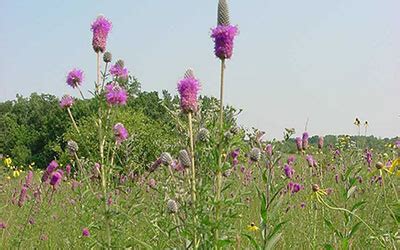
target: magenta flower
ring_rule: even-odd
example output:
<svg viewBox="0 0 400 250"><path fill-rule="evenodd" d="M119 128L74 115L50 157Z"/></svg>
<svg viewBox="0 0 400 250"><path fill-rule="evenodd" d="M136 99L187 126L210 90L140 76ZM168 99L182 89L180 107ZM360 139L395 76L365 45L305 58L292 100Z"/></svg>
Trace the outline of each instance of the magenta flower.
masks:
<svg viewBox="0 0 400 250"><path fill-rule="evenodd" d="M267 144L265 150L267 154L267 155L272 156L273 152L273 148L271 144Z"/></svg>
<svg viewBox="0 0 400 250"><path fill-rule="evenodd" d="M287 160L287 164L292 165L296 159L294 155L290 155Z"/></svg>
<svg viewBox="0 0 400 250"><path fill-rule="evenodd" d="M396 146L399 150L400 148L400 140L397 140L395 143Z"/></svg>
<svg viewBox="0 0 400 250"><path fill-rule="evenodd" d="M44 172L42 176L42 182L46 182L49 178L52 173L52 171L53 173L58 166L58 164L54 159L48 166Z"/></svg>
<svg viewBox="0 0 400 250"><path fill-rule="evenodd" d="M24 186L28 187L29 188L31 186L33 177L33 172L30 170L27 175L26 177Z"/></svg>
<svg viewBox="0 0 400 250"><path fill-rule="evenodd" d="M370 150L367 149L366 148L365 153L364 157L369 167L371 166L372 160L372 152Z"/></svg>
<svg viewBox="0 0 400 250"><path fill-rule="evenodd" d="M155 179L151 178L148 182L148 185L149 187L154 189L156 187L156 183Z"/></svg>
<svg viewBox="0 0 400 250"><path fill-rule="evenodd" d="M123 79L127 79L128 77L128 69L124 67L122 67L122 65L118 63L115 63L110 69L110 74L115 77Z"/></svg>
<svg viewBox="0 0 400 250"><path fill-rule="evenodd" d="M111 84L106 85L106 95L105 95L107 103L111 105L125 105L128 97L127 91L119 85L111 83Z"/></svg>
<svg viewBox="0 0 400 250"><path fill-rule="evenodd" d="M92 45L95 52L97 53L99 52L104 53L106 49L107 38L112 26L111 22L108 20L103 16L98 16L91 26L91 30L93 33Z"/></svg>
<svg viewBox="0 0 400 250"><path fill-rule="evenodd" d="M22 207L25 202L27 198L27 187L25 186L24 185L21 189L21 190L18 202L18 206L21 207Z"/></svg>
<svg viewBox="0 0 400 250"><path fill-rule="evenodd" d="M239 147L238 149L233 150L230 154L230 155L232 159L232 165L235 167L239 162L238 158L240 151Z"/></svg>
<svg viewBox="0 0 400 250"><path fill-rule="evenodd" d="M82 231L82 236L85 237L89 237L90 236L90 232L88 228L83 228Z"/></svg>
<svg viewBox="0 0 400 250"><path fill-rule="evenodd" d="M66 175L69 176L70 176L71 172L71 165L69 164L67 164L65 168L66 172Z"/></svg>
<svg viewBox="0 0 400 250"><path fill-rule="evenodd" d="M197 98L198 92L200 89L200 85L198 80L191 74L186 74L184 78L178 82L178 91L180 95L180 104L181 108L184 113L195 112L197 111L198 107Z"/></svg>
<svg viewBox="0 0 400 250"><path fill-rule="evenodd" d="M64 109L65 108L69 108L73 105L74 101L73 97L69 95L65 95L61 98L60 103L60 107Z"/></svg>
<svg viewBox="0 0 400 250"><path fill-rule="evenodd" d="M62 174L58 171L54 172L53 172L51 176L50 185L51 185L55 188L59 185L62 179Z"/></svg>
<svg viewBox="0 0 400 250"><path fill-rule="evenodd" d="M306 159L309 167L315 167L316 165L317 164L312 155L306 155Z"/></svg>
<svg viewBox="0 0 400 250"><path fill-rule="evenodd" d="M67 84L74 88L77 87L82 84L84 76L83 73L83 71L79 69L73 69L68 73L67 77L67 81L66 79Z"/></svg>
<svg viewBox="0 0 400 250"><path fill-rule="evenodd" d="M289 182L287 186L287 189L293 194L299 192L302 188L303 190L303 186L298 183L290 182Z"/></svg>
<svg viewBox="0 0 400 250"><path fill-rule="evenodd" d="M303 150L302 145L302 139L300 137L296 137L295 140L297 149L299 152Z"/></svg>
<svg viewBox="0 0 400 250"><path fill-rule="evenodd" d="M304 132L302 136L302 149L305 150L309 147L308 146L309 142L308 143L309 136L307 132Z"/></svg>
<svg viewBox="0 0 400 250"><path fill-rule="evenodd" d="M291 179L293 176L295 171L294 170L290 165L286 164L285 164L284 168L284 172L287 178Z"/></svg>
<svg viewBox="0 0 400 250"><path fill-rule="evenodd" d="M323 136L319 136L318 141L318 148L321 149L323 148L324 144L324 137Z"/></svg>
<svg viewBox="0 0 400 250"><path fill-rule="evenodd" d="M237 26L229 25L218 25L218 26L212 29L211 39L212 37L215 43L214 48L214 52L216 56L222 60L226 59L230 59L233 53L234 41L235 36L238 34L238 30Z"/></svg>
<svg viewBox="0 0 400 250"><path fill-rule="evenodd" d="M122 123L116 123L113 128L115 137L118 144L119 144L127 139L129 135L127 130L126 129L123 125Z"/></svg>
<svg viewBox="0 0 400 250"><path fill-rule="evenodd" d="M7 225L5 222L1 221L0 222L0 229L6 229Z"/></svg>

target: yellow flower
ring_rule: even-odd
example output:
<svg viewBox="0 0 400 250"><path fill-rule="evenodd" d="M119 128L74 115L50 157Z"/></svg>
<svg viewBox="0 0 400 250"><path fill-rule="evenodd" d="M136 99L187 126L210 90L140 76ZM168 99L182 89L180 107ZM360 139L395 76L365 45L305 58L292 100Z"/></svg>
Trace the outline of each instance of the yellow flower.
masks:
<svg viewBox="0 0 400 250"><path fill-rule="evenodd" d="M30 165L27 167L31 170L33 170L32 166Z"/></svg>
<svg viewBox="0 0 400 250"><path fill-rule="evenodd" d="M15 178L19 176L20 174L21 173L17 170L14 170L13 173L13 177Z"/></svg>
<svg viewBox="0 0 400 250"><path fill-rule="evenodd" d="M12 163L12 159L9 157L8 157L4 159L4 164L9 167Z"/></svg>
<svg viewBox="0 0 400 250"><path fill-rule="evenodd" d="M9 176L7 176L6 179L9 180L12 178Z"/></svg>
<svg viewBox="0 0 400 250"><path fill-rule="evenodd" d="M396 176L400 177L400 158L396 158L398 159L394 160L391 166L388 171L393 174L396 170Z"/></svg>
<svg viewBox="0 0 400 250"><path fill-rule="evenodd" d="M255 223L252 222L251 224L247 226L247 229L252 232L255 232L259 230L259 227L256 226Z"/></svg>

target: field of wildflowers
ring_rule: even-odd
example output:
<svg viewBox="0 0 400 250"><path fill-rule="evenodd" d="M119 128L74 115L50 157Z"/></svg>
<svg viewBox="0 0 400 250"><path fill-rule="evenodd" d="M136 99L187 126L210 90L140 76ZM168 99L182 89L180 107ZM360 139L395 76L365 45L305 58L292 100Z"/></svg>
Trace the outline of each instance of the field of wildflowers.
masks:
<svg viewBox="0 0 400 250"><path fill-rule="evenodd" d="M0 188L0 231L2 248L75 248L194 249L398 249L400 245L399 221L400 217L400 138L389 140L379 150L358 142L361 136L339 136L337 140L328 144L322 135L312 142L308 131L302 131L296 138L294 130L286 129L283 140L265 141L263 132L256 129L250 130L237 126L236 119L239 111L224 105L225 74L229 73L229 60L233 55L235 37L240 33L238 27L230 23L228 6L225 0L219 0L217 26L211 30L215 56L220 62L220 98L199 98L201 83L194 70L182 68L182 77L177 84L179 99L165 98L157 104L169 118L172 137L162 137L159 124L151 123L138 113L132 115L126 106L138 96L133 87L137 83L121 60L113 60L111 53L107 51L107 39L113 24L105 16L98 16L91 25L96 76L88 76L79 68L70 69L65 82L80 95L79 100L67 94L59 100L59 108L65 112L72 125L63 136L64 143L44 168L33 163L25 167L15 164L11 155L2 157ZM96 82L90 97L81 91L80 86L93 78ZM96 110L92 115L76 121L77 105L82 109ZM142 124L154 128L152 135L128 129ZM146 143L141 139L149 137L162 139ZM145 161L152 156L150 165Z"/></svg>

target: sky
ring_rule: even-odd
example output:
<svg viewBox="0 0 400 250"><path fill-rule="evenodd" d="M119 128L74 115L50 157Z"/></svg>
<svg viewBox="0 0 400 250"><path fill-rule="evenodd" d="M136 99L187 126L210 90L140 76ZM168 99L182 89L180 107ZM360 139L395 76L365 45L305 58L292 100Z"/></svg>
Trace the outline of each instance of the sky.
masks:
<svg viewBox="0 0 400 250"><path fill-rule="evenodd" d="M256 127L266 132L268 138L282 138L284 128L295 128L298 134L302 134L308 118L308 132L313 135L336 134L358 134L353 122L356 116L369 123L368 133L380 137L400 136L400 0L340 0L332 1L310 0L297 1L279 0L230 0L231 23L239 25L240 33L235 40L234 56L227 62L225 82L225 99L227 104L243 109L238 122L247 127ZM213 43L210 37L210 29L216 25L217 0L188 1L184 0L144 0L114 1L96 0L64 1L0 0L0 33L0 101L15 99L16 93L27 97L33 92L54 94L60 97L65 94L79 95L65 84L67 71L76 67L85 70L85 82L82 88L84 92L91 89L96 78L96 57L91 45L90 23L101 13L113 22L113 29L109 36L107 47L115 59L123 59L131 74L137 77L145 91L160 91L164 89L176 94L176 84L188 67L193 68L202 85L201 94L219 96L219 60L213 55Z"/></svg>

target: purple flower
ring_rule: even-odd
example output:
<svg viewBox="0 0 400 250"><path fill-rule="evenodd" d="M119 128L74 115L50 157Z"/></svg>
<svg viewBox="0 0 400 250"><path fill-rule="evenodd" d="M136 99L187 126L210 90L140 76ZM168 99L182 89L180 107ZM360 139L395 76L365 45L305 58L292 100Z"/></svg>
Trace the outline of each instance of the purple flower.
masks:
<svg viewBox="0 0 400 250"><path fill-rule="evenodd" d="M153 172L162 164L162 160L163 159L159 158L150 166L149 171L149 172Z"/></svg>
<svg viewBox="0 0 400 250"><path fill-rule="evenodd" d="M127 91L122 87L116 84L111 84L113 83L106 85L106 100L108 104L113 105L125 105L128 97Z"/></svg>
<svg viewBox="0 0 400 250"><path fill-rule="evenodd" d="M129 135L128 132L122 123L116 123L113 128L115 137L118 144L119 144L127 139Z"/></svg>
<svg viewBox="0 0 400 250"><path fill-rule="evenodd" d="M26 177L24 186L28 187L29 188L31 186L33 177L33 172L30 170L27 175Z"/></svg>
<svg viewBox="0 0 400 250"><path fill-rule="evenodd" d="M292 165L294 163L295 159L296 159L294 155L290 155L292 156L289 156L287 160L287 164Z"/></svg>
<svg viewBox="0 0 400 250"><path fill-rule="evenodd" d="M321 149L323 148L324 144L324 137L323 136L319 136L318 141L318 148Z"/></svg>
<svg viewBox="0 0 400 250"><path fill-rule="evenodd" d="M27 187L25 186L24 185L21 189L21 190L18 202L18 206L21 207L22 207L25 202L27 198Z"/></svg>
<svg viewBox="0 0 400 250"><path fill-rule="evenodd" d="M400 140L397 140L395 143L396 146L399 150L400 148Z"/></svg>
<svg viewBox="0 0 400 250"><path fill-rule="evenodd" d="M53 172L51 176L50 185L52 185L55 189L60 183L62 178L62 174L58 171L54 172Z"/></svg>
<svg viewBox="0 0 400 250"><path fill-rule="evenodd" d="M200 90L200 86L199 82L193 75L187 74L183 79L178 82L178 91L180 95L180 105L183 112L187 113L192 112L196 112L198 107L197 99L198 91Z"/></svg>
<svg viewBox="0 0 400 250"><path fill-rule="evenodd" d="M0 222L0 229L4 229L8 226L7 225L5 222L1 221Z"/></svg>
<svg viewBox="0 0 400 250"><path fill-rule="evenodd" d="M300 206L302 207L300 208L305 208L306 205L305 202L302 202Z"/></svg>
<svg viewBox="0 0 400 250"><path fill-rule="evenodd" d="M338 183L339 181L339 175L337 173L335 176L335 182Z"/></svg>
<svg viewBox="0 0 400 250"><path fill-rule="evenodd" d="M58 167L58 163L54 160L50 162L50 163L44 172L42 176L42 182L46 182L49 178L53 171Z"/></svg>
<svg viewBox="0 0 400 250"><path fill-rule="evenodd" d="M364 157L369 167L370 167L370 166L372 162L372 152L370 150L366 149L365 152L365 153Z"/></svg>
<svg viewBox="0 0 400 250"><path fill-rule="evenodd" d="M300 137L296 137L295 140L297 149L299 152L303 150L302 145L302 139Z"/></svg>
<svg viewBox="0 0 400 250"><path fill-rule="evenodd" d="M82 236L85 237L89 237L90 235L89 229L87 228L83 228L82 231Z"/></svg>
<svg viewBox="0 0 400 250"><path fill-rule="evenodd" d="M294 170L290 165L286 164L285 164L284 168L284 172L287 178L291 179L293 176L295 171Z"/></svg>
<svg viewBox="0 0 400 250"><path fill-rule="evenodd" d="M293 194L298 192L303 188L302 185L298 184L300 183L289 182L287 186L287 189Z"/></svg>
<svg viewBox="0 0 400 250"><path fill-rule="evenodd" d="M103 16L98 16L91 26L91 30L93 33L92 45L94 50L96 53L100 52L104 53L106 49L107 38L112 26L111 22L108 20Z"/></svg>
<svg viewBox="0 0 400 250"><path fill-rule="evenodd" d="M302 136L302 149L305 150L308 148L308 144L309 144L308 140L309 136L307 132L304 132Z"/></svg>
<svg viewBox="0 0 400 250"><path fill-rule="evenodd" d="M239 162L238 158L240 151L239 147L238 149L233 150L230 155L232 159L232 165L235 167Z"/></svg>
<svg viewBox="0 0 400 250"><path fill-rule="evenodd" d="M273 152L273 148L271 144L267 144L265 150L267 154L267 155L272 156Z"/></svg>
<svg viewBox="0 0 400 250"><path fill-rule="evenodd" d="M316 166L316 162L313 157L312 155L306 155L306 159L309 167L314 167Z"/></svg>
<svg viewBox="0 0 400 250"><path fill-rule="evenodd" d="M66 175L69 176L70 176L71 170L71 165L69 164L67 164L65 168L66 172Z"/></svg>
<svg viewBox="0 0 400 250"><path fill-rule="evenodd" d="M230 59L233 53L234 41L235 36L238 34L238 30L237 26L229 25L218 25L218 26L212 29L211 39L212 37L213 39L215 44L214 48L214 52L216 56L222 60L225 59Z"/></svg>
<svg viewBox="0 0 400 250"><path fill-rule="evenodd" d="M65 108L69 108L73 105L74 101L73 97L69 95L65 95L61 98L60 103L60 107L64 109Z"/></svg>
<svg viewBox="0 0 400 250"><path fill-rule="evenodd" d="M66 79L67 84L74 88L82 84L83 80L83 71L79 69L73 69L68 73L67 77L67 81Z"/></svg>
<svg viewBox="0 0 400 250"><path fill-rule="evenodd" d="M151 188L155 188L156 187L156 183L155 179L151 178L148 182L148 186Z"/></svg>
<svg viewBox="0 0 400 250"><path fill-rule="evenodd" d="M117 63L110 68L110 74L114 76L115 77L123 79L127 79L128 75L128 69L123 67L121 64Z"/></svg>

